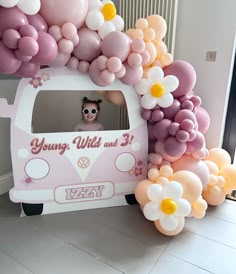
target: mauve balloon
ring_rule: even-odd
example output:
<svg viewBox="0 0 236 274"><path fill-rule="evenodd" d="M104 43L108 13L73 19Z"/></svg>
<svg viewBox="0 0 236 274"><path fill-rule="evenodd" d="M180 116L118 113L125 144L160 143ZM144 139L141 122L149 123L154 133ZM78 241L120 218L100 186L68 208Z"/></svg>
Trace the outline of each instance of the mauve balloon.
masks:
<svg viewBox="0 0 236 274"><path fill-rule="evenodd" d="M88 0L41 0L41 8L39 12L44 18L50 27L52 25L57 25L61 26L66 23L71 23L75 25L77 29L82 26L85 20L88 10Z"/></svg>
<svg viewBox="0 0 236 274"><path fill-rule="evenodd" d="M78 31L79 41L79 43L75 47L73 53L79 60L91 62L97 58L101 53L101 39L98 34L94 31L90 30L86 28L83 28Z"/></svg>
<svg viewBox="0 0 236 274"><path fill-rule="evenodd" d="M0 40L0 73L5 74L11 74L16 72L21 65L21 61L17 60L15 56L13 50L8 49Z"/></svg>
<svg viewBox="0 0 236 274"><path fill-rule="evenodd" d="M33 26L36 30L46 32L48 31L48 27L47 23L44 19L40 14L36 14L34 15L27 15L27 18L29 22L29 24Z"/></svg>
<svg viewBox="0 0 236 274"><path fill-rule="evenodd" d="M0 37L2 36L2 32L7 29L14 29L16 30L22 26L28 24L28 20L26 16L16 7L10 8L4 8L0 6Z"/></svg>
<svg viewBox="0 0 236 274"><path fill-rule="evenodd" d="M101 80L100 73L101 75L101 70L99 70L98 66L97 68L96 60L94 60L91 64L89 68L89 75L92 81L99 86L107 86L107 84Z"/></svg>
<svg viewBox="0 0 236 274"><path fill-rule="evenodd" d="M130 67L126 61L124 64L126 71L125 75L121 78L120 77L120 81L127 85L134 85L138 83L142 78L143 72L143 67L141 66L137 68Z"/></svg>
<svg viewBox="0 0 236 274"><path fill-rule="evenodd" d="M23 77L31 77L35 76L36 72L37 73L40 68L40 66L34 63L28 62L23 62L22 64L15 74L18 76Z"/></svg>

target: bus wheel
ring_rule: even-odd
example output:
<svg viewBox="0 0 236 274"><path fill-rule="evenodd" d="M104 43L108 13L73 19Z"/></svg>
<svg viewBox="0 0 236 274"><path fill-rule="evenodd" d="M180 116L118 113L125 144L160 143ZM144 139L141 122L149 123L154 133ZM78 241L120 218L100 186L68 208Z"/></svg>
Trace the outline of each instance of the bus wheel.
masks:
<svg viewBox="0 0 236 274"><path fill-rule="evenodd" d="M137 200L136 199L134 194L128 194L130 195L125 195L126 202L130 205L138 204Z"/></svg>
<svg viewBox="0 0 236 274"><path fill-rule="evenodd" d="M43 211L43 204L32 204L22 203L22 208L26 216L28 216L41 215Z"/></svg>

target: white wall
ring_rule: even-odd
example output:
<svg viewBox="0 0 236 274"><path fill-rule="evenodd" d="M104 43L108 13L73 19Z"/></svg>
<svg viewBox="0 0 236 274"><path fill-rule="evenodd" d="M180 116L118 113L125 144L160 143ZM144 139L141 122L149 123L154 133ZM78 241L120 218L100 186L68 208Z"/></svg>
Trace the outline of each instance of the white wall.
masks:
<svg viewBox="0 0 236 274"><path fill-rule="evenodd" d="M208 112L211 118L211 123L210 128L206 135L206 139L208 148L221 146L223 136L224 126L231 80L231 74L232 56L234 61L234 55L233 51L236 27L236 0L179 0L175 54L175 59L182 59L187 61L193 65L197 74L197 82L193 92L202 98L203 106ZM217 51L216 62L206 62L205 60L207 51Z"/></svg>

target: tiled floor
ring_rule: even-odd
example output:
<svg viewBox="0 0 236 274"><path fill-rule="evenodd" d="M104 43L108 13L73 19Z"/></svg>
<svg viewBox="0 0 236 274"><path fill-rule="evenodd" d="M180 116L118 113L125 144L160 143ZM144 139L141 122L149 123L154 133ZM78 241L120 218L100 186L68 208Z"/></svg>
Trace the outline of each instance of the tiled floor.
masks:
<svg viewBox="0 0 236 274"><path fill-rule="evenodd" d="M32 273L43 274L97 274L140 273L144 274L148 273L169 274L177 273L182 274L205 274L209 273L226 274L236 274L236 203L228 200L222 205L216 208L210 207L205 218L201 220L188 218L183 232L176 237L167 237L160 234L149 221L145 220L138 206L130 206L71 212L23 218L18 217L20 213L19 205L11 203L6 194L0 197L0 274L27 274Z"/></svg>

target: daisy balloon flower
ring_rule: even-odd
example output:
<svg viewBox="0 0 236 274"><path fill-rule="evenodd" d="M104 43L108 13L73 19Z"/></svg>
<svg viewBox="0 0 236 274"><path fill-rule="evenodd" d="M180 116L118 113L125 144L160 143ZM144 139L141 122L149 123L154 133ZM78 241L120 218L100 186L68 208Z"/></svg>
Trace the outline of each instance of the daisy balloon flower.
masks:
<svg viewBox="0 0 236 274"><path fill-rule="evenodd" d="M116 9L115 5L112 1L106 0L101 1L99 0L90 0L89 3L89 10L86 19L86 24L89 29L96 31L97 31L102 40L107 34L113 31L122 31L124 27L124 21L122 17L118 15Z"/></svg>
<svg viewBox="0 0 236 274"><path fill-rule="evenodd" d="M172 105L174 99L171 93L172 92L177 89L179 85L179 81L177 77L172 75L167 75L169 76L164 77L164 71L159 67L155 66L150 69L147 74L147 79L143 78L140 82L135 85L135 89L138 94L143 95L141 99L141 106L146 109L152 109L158 105L161 107L166 108Z"/></svg>
<svg viewBox="0 0 236 274"><path fill-rule="evenodd" d="M182 198L183 192L183 188L181 184L175 181L171 181L164 186L164 187L158 184L153 184L148 187L147 191L147 195L150 201L144 206L143 211L144 215L148 220L155 221L159 220L161 227L167 231L173 231L178 227L179 223L179 217L185 217L189 215L191 211L191 204L187 200Z"/></svg>
<svg viewBox="0 0 236 274"><path fill-rule="evenodd" d="M26 0L0 0L0 6L2 6L6 8L10 8L16 6L24 13L28 15L32 15L37 14L40 9L41 5L41 0L30 0L32 1Z"/></svg>

